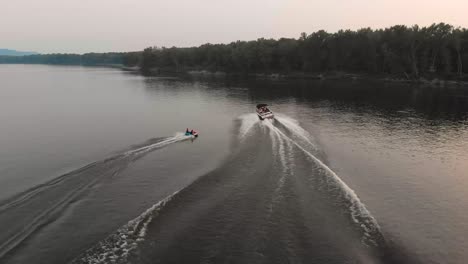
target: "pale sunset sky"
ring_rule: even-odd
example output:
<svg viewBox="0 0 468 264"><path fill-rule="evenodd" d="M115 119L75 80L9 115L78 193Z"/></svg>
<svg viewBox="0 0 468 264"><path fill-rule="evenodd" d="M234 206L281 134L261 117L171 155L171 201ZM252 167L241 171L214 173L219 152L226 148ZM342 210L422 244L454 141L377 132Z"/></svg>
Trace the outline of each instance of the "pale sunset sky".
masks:
<svg viewBox="0 0 468 264"><path fill-rule="evenodd" d="M435 22L445 22L455 26L468 27L468 0L446 0L442 1L428 0L273 0L182 0L174 1L142 0L0 0L0 48L5 48L46 53L63 52L74 53L116 51L137 51L149 46L193 46L205 43L226 43L237 40L252 40L262 37L269 38L292 37L297 38L301 32L309 33L322 29L332 32L342 29L358 29L363 27L382 28L398 24L427 26Z"/></svg>

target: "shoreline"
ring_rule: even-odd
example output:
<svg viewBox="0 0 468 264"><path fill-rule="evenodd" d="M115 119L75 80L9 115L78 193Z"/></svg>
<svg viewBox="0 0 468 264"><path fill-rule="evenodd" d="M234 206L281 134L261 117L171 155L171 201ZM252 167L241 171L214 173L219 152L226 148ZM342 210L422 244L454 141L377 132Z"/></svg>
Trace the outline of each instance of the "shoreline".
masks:
<svg viewBox="0 0 468 264"><path fill-rule="evenodd" d="M416 79L407 78L407 77L388 74L351 73L345 72L311 73L298 72L284 73L253 73L231 72L220 71L198 70L187 70L163 69L154 68L148 69L144 69L139 66L128 66L121 64L95 64L91 65L81 64L60 64L26 63L0 63L0 65L14 65L18 64L31 65L75 66L88 67L101 67L117 69L130 72L134 72L146 76L162 76L160 77L181 76L219 78L237 77L244 78L251 78L267 80L312 80L323 81L346 80L354 81L363 80L370 80L395 83L422 84L436 86L455 85L468 86L468 75L463 76L462 80L457 79L443 78L437 76L430 78L420 77Z"/></svg>
<svg viewBox="0 0 468 264"><path fill-rule="evenodd" d="M195 70L181 71L176 71L157 69L144 70L138 67L133 67L132 71L138 71L144 75L149 76L181 76L218 78L236 77L245 78L255 78L267 80L315 80L322 81L345 80L355 81L362 80L370 80L394 83L423 84L434 86L457 85L468 86L468 76L464 76L463 80L451 79L446 79L438 77L430 78L420 77L416 79L410 79L400 76L379 74L357 73L336 72L328 73L304 73L300 72L290 73L244 73L234 72L230 73L221 71Z"/></svg>

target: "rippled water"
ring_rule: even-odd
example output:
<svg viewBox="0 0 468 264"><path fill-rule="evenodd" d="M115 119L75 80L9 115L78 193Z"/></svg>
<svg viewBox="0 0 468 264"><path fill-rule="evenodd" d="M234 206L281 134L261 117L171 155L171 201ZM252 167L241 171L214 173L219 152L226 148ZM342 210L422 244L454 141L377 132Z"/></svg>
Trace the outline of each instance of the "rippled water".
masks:
<svg viewBox="0 0 468 264"><path fill-rule="evenodd" d="M466 181L468 166L468 87L432 87L364 81L287 81L186 79L145 77L117 70L102 68L0 65L0 227L0 262L9 263L217 263L221 262L238 263L465 263L468 231L468 187ZM260 122L253 113L254 104L268 102L276 115L276 120ZM188 127L200 130L200 138L187 138L181 133Z"/></svg>

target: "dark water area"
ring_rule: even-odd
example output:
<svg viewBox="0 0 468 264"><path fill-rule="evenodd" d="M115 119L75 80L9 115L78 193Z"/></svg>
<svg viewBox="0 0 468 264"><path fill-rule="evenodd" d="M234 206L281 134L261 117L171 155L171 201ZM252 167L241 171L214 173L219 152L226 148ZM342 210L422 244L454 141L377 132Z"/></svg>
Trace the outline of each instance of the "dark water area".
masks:
<svg viewBox="0 0 468 264"><path fill-rule="evenodd" d="M464 263L467 258L468 208L468 86L429 86L371 81L311 81L289 80L191 79L145 77L114 69L98 68L10 65L0 65L0 76L0 263L356 263ZM256 103L269 103L276 119L260 121L254 113ZM187 127L197 129L201 135L195 139L183 134Z"/></svg>

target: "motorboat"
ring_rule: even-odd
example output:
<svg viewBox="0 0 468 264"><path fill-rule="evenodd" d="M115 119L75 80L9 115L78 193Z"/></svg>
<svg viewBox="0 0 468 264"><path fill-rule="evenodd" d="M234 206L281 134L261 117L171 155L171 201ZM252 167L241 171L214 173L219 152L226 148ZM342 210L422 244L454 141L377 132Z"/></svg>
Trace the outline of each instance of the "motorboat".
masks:
<svg viewBox="0 0 468 264"><path fill-rule="evenodd" d="M199 133L196 131L192 129L193 130L190 130L186 129L185 136L187 136L196 137L194 138L198 137Z"/></svg>
<svg viewBox="0 0 468 264"><path fill-rule="evenodd" d="M274 117L274 115L271 110L268 109L267 104L257 104L256 108L256 112L260 120L269 119L273 119Z"/></svg>

